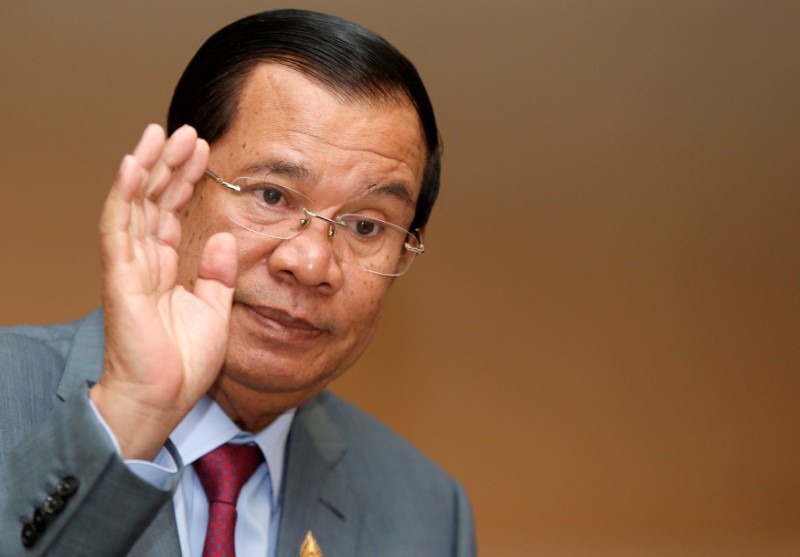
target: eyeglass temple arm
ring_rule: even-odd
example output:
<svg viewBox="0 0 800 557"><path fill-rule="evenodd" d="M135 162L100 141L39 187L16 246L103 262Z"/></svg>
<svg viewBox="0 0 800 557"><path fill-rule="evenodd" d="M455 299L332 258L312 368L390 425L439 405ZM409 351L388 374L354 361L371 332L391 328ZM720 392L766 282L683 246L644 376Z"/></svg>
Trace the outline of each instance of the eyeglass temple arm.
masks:
<svg viewBox="0 0 800 557"><path fill-rule="evenodd" d="M240 187L234 184L227 182L210 170L206 169L204 174L221 185L225 187L233 190L238 192L242 191Z"/></svg>
<svg viewBox="0 0 800 557"><path fill-rule="evenodd" d="M425 252L425 248L422 242L421 234L419 229L416 229L412 234L414 235L419 243L419 246L413 246L407 242L404 242L404 246L406 250L410 251L416 254L422 254Z"/></svg>

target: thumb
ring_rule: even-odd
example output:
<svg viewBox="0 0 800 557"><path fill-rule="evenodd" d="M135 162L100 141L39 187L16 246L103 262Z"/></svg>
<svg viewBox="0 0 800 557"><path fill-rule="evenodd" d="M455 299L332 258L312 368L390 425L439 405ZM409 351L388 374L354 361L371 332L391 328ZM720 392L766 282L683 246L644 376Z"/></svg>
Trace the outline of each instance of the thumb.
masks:
<svg viewBox="0 0 800 557"><path fill-rule="evenodd" d="M216 309L222 315L227 315L230 311L237 272L237 262L236 241L232 234L225 232L221 232L213 235L208 239L199 260L198 271L198 278L194 286L193 291L196 296Z"/></svg>

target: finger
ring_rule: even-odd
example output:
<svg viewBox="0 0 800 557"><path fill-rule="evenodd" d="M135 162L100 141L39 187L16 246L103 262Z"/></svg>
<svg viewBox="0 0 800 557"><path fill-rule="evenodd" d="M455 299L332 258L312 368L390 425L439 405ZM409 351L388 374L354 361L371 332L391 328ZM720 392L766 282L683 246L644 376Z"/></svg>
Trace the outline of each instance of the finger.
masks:
<svg viewBox="0 0 800 557"><path fill-rule="evenodd" d="M188 161L184 165L182 172L183 177L188 181L195 183L203 177L207 168L209 152L210 149L208 143L203 139L197 139L194 152Z"/></svg>
<svg viewBox="0 0 800 557"><path fill-rule="evenodd" d="M220 315L228 315L230 311L237 272L237 265L236 242L232 234L225 232L221 232L210 237L205 246L201 255L198 267L198 278L194 286L194 294L216 309Z"/></svg>
<svg viewBox="0 0 800 557"><path fill-rule="evenodd" d="M162 153L166 139L166 135L162 127L157 124L149 124L145 129L140 139L133 152L133 155L143 168L150 169L155 165Z"/></svg>
<svg viewBox="0 0 800 557"><path fill-rule="evenodd" d="M167 140L160 157L151 170L146 194L148 198L155 200L161 195L174 176L175 171L191 158L196 148L197 140L197 133L192 127L185 125L180 128Z"/></svg>
<svg viewBox="0 0 800 557"><path fill-rule="evenodd" d="M104 265L108 264L115 255L126 261L133 257L130 239L126 233L131 223L131 196L139 184L141 168L137 160L131 155L126 155L122 161L113 185L105 202L99 225L100 231L101 249Z"/></svg>
<svg viewBox="0 0 800 557"><path fill-rule="evenodd" d="M157 227L158 227L157 235L159 242L168 246L176 250L179 248L181 237L181 224L177 216L174 212L166 211L159 211Z"/></svg>
<svg viewBox="0 0 800 557"><path fill-rule="evenodd" d="M190 157L177 172L179 177L164 192L159 200L160 207L168 211L177 211L189 200L193 193L197 182L203 177L207 165L209 150L208 144L203 139L196 139L195 147Z"/></svg>

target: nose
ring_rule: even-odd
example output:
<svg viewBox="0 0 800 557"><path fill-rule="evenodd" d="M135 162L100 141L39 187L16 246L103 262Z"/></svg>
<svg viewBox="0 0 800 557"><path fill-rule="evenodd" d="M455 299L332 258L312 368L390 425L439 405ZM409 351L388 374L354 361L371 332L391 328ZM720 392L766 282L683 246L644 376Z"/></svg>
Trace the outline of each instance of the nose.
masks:
<svg viewBox="0 0 800 557"><path fill-rule="evenodd" d="M290 239L281 241L268 258L268 269L273 276L305 286L318 288L325 293L332 294L342 287L342 269L334 254L332 242L334 238L330 235L330 224L324 220L312 218L303 228L300 234Z"/></svg>

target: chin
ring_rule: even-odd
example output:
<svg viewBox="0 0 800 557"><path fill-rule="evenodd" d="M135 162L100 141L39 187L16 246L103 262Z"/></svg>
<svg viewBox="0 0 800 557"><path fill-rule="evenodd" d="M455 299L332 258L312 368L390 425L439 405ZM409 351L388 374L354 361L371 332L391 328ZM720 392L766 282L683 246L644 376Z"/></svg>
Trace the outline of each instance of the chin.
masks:
<svg viewBox="0 0 800 557"><path fill-rule="evenodd" d="M295 395L306 400L310 399L318 393L334 379L339 376L342 372L310 373L311 366L302 365L296 361L288 362L283 366L280 358L275 358L270 365L265 365L264 360L260 358L254 358L249 361L245 358L241 360L227 361L222 371L224 382L229 388L236 387L253 394L268 395Z"/></svg>

